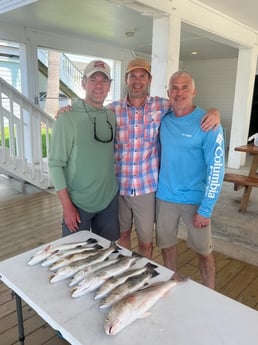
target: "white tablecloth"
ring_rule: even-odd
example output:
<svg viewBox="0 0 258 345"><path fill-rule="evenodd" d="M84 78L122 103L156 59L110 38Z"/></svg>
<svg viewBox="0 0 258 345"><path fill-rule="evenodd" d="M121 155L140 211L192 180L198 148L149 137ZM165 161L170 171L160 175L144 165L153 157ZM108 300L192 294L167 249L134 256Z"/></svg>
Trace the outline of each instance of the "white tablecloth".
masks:
<svg viewBox="0 0 258 345"><path fill-rule="evenodd" d="M115 336L109 336L104 333L104 321L109 309L99 309L99 301L94 300L94 292L88 294L79 298L71 298L67 280L53 284L49 283L48 278L50 274L49 270L38 265L32 267L27 265L29 258L41 248L46 247L44 245L37 248L0 262L0 272L1 280L14 291L42 317L52 328L60 331L64 338L73 345L94 345L98 344L105 345L167 344L178 345L237 345L258 344L258 312L190 280L186 283L179 285L172 290L151 309L151 315L145 318L137 320ZM103 246L108 247L110 242L87 231L82 231L53 242L55 244L85 240L90 237L97 238ZM159 265L158 270L160 274L152 280L168 280L173 272ZM147 260L143 258L136 264L142 266ZM125 254L130 255L130 251L122 250Z"/></svg>

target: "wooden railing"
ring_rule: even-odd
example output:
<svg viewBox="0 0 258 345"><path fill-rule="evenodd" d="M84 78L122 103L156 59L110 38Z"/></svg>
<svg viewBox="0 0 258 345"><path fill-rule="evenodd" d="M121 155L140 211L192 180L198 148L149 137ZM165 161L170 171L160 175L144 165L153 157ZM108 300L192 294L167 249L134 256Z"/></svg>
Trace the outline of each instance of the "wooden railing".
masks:
<svg viewBox="0 0 258 345"><path fill-rule="evenodd" d="M0 79L0 171L17 178L30 183L40 188L45 189L51 187L51 180L49 176L47 162L51 131L55 120L1 78ZM43 145L46 150L43 152Z"/></svg>

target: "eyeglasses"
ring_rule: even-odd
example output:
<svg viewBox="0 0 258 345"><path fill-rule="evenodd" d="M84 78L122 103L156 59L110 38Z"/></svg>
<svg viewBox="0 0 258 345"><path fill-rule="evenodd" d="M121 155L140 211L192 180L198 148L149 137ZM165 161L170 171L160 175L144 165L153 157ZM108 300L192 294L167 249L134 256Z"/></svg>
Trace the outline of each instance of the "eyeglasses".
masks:
<svg viewBox="0 0 258 345"><path fill-rule="evenodd" d="M99 142L104 143L109 143L113 141L113 128L111 124L108 119L108 118L106 119L106 123L108 124L110 131L110 138L106 140L103 140L98 137L96 127L96 119L94 116L94 139ZM105 115L107 116L107 114Z"/></svg>
<svg viewBox="0 0 258 345"><path fill-rule="evenodd" d="M82 99L83 106L85 110L86 114L87 113L90 120L93 124L94 128L94 139L99 142L104 143L109 143L113 141L113 136L114 138L113 132L113 128L110 122L109 122L107 113L106 109L104 110L106 115L106 122L110 130L110 138L105 140L100 139L98 135L97 134L96 117L95 117L92 119L89 112L86 107L84 102Z"/></svg>

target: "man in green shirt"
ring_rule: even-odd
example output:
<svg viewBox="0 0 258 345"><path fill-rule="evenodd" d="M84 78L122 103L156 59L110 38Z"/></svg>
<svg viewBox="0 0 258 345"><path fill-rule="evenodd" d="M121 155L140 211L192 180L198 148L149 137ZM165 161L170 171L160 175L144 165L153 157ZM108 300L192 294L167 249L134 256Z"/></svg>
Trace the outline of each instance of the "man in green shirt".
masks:
<svg viewBox="0 0 258 345"><path fill-rule="evenodd" d="M115 116L113 112L104 108L103 103L110 89L111 81L109 65L100 60L92 60L85 69L82 86L86 93L85 99L75 101L72 105L72 110L64 113L59 116L54 126L51 141L49 157L49 167L53 183L63 209L63 218L62 231L63 237L79 230L91 230L95 233L112 241L118 240L119 236L118 213L118 187L115 175L114 162L114 152Z"/></svg>

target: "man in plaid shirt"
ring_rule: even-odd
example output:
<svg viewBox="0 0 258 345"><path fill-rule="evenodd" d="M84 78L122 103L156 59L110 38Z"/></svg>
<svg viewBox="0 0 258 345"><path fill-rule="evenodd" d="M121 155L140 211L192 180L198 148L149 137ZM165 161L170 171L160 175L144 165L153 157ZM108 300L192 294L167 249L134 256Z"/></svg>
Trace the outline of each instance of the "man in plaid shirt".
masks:
<svg viewBox="0 0 258 345"><path fill-rule="evenodd" d="M120 191L119 204L119 212L120 234L119 245L131 249L131 242L130 238L133 224L134 223L138 239L139 253L148 258L152 258L153 242L153 233L155 218L155 194L158 180L159 160L159 128L162 117L166 114L170 107L168 99L148 96L152 77L150 64L146 60L140 59L134 59L128 63L125 77L128 93L125 99L113 102L108 106L116 115L116 127L115 150L116 172L119 184ZM202 130L208 130L217 126L220 122L220 117L217 109L212 109L204 117L201 124Z"/></svg>

